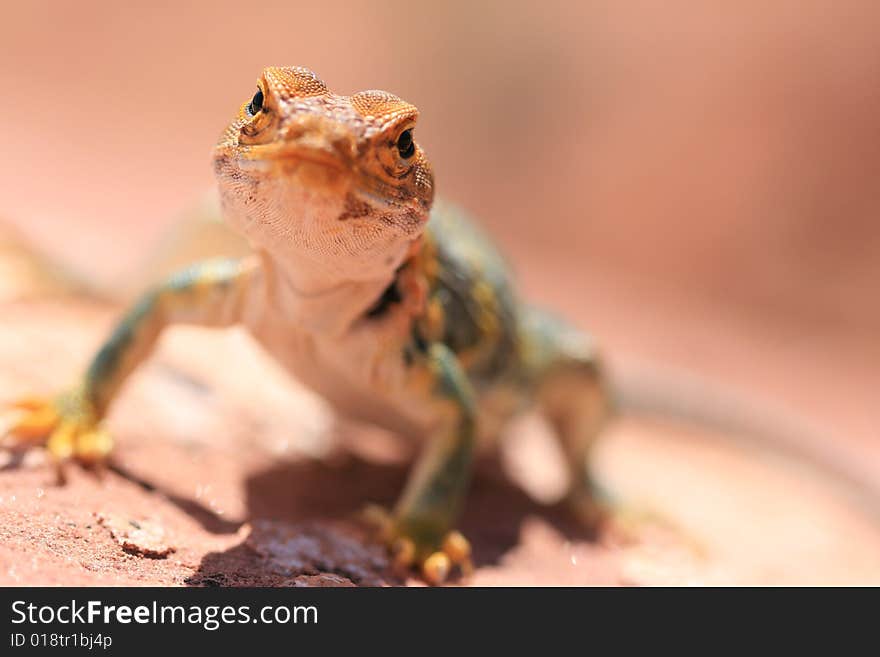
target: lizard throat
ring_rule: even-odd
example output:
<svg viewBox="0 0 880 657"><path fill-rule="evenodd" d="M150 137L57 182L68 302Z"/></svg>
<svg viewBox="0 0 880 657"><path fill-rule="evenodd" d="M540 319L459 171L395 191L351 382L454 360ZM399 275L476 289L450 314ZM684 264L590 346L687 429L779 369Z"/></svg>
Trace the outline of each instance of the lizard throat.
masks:
<svg viewBox="0 0 880 657"><path fill-rule="evenodd" d="M310 277L295 265L289 268L288 263L281 264L275 256L264 252L261 256L267 276L269 303L274 313L283 318L287 324L297 326L311 333L329 336L343 335L360 317L370 314L390 288L394 286L397 266L388 270L384 276L369 280L336 280L313 271Z"/></svg>

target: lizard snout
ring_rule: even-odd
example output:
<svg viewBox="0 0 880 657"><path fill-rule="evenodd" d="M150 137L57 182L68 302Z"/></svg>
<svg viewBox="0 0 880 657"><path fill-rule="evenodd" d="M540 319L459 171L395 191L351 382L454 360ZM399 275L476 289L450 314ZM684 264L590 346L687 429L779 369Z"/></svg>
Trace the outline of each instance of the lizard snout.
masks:
<svg viewBox="0 0 880 657"><path fill-rule="evenodd" d="M299 154L307 159L320 158L334 159L341 165L348 165L354 160L357 150L356 140L352 134L341 125L318 116L305 116L287 125L283 132L283 141L285 145L285 150L293 154Z"/></svg>

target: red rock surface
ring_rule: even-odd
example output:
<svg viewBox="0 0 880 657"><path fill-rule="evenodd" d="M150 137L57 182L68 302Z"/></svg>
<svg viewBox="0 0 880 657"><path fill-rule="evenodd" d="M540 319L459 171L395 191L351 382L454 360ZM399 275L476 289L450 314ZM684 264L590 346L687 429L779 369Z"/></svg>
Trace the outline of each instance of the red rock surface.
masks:
<svg viewBox="0 0 880 657"><path fill-rule="evenodd" d="M637 507L654 509L675 527L641 524L636 544L588 540L561 510L543 505L559 490L555 455L527 422L499 461L482 464L464 522L478 553L475 583L878 583L880 323L880 196L876 192L880 163L880 47L877 2L825 0L719 3L670 2L494 3L282 3L267 8L271 21L248 4L199 0L169 7L104 1L7 3L0 27L0 87L10 90L10 102L0 104L6 157L0 159L0 216L17 230L0 229L0 300L12 299L23 276L46 292L68 287L40 259L16 250L20 233L103 289L134 288L166 260L151 247L168 231L187 236L175 218L211 187L210 147L232 112L249 97L262 66L295 64L311 66L338 92L385 87L420 106L419 139L434 161L440 193L476 213L509 254L527 295L594 331L611 363L616 381L647 406L722 419L721 428L631 411L611 428L597 455L601 477ZM0 583L338 583L392 580L350 517L367 500L390 503L404 478L409 448L378 432L335 425L321 404L288 381L239 335L210 336L180 329L167 337L154 361L135 377L113 415L120 468L100 481L74 469L62 490L36 455L0 473ZM50 390L75 376L112 322L113 309L79 302L0 305L0 396ZM159 560L126 553L95 513L158 526L176 551ZM201 235L200 246L210 251L224 240Z"/></svg>
<svg viewBox="0 0 880 657"><path fill-rule="evenodd" d="M0 584L157 585L371 585L404 583L356 517L365 502L391 503L405 478L409 447L378 431L335 424L323 405L281 374L239 333L175 329L164 339L155 357L132 379L109 421L119 443L112 470L100 476L70 467L68 484L59 486L40 452L30 452L19 464L11 459L0 473ZM552 499L560 487L557 457L534 420L523 421L514 431L501 458L481 462L461 527L474 543L477 569L468 584L616 585L722 583L880 583L880 529L867 507L856 503L853 490L821 468L765 452L734 435L647 417L624 416L612 427L597 456L600 475L634 510L627 531L591 536ZM48 391L75 375L112 321L114 310L92 303L59 300L5 304L0 329L0 396L6 398L32 390Z"/></svg>

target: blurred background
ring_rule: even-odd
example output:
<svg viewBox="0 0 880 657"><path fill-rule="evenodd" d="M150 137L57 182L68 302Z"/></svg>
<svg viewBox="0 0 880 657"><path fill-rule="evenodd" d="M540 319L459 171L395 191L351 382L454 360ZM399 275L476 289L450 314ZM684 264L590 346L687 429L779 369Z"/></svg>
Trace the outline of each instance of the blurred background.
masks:
<svg viewBox="0 0 880 657"><path fill-rule="evenodd" d="M504 247L527 295L573 317L599 337L621 379L650 375L674 388L677 375L695 375L753 404L803 419L825 437L813 446L874 481L880 467L877 391L880 380L880 4L850 0L671 2L412 3L200 2L6 2L0 27L0 120L4 126L0 215L54 257L104 285L127 277L177 219L213 186L209 150L238 105L251 96L263 65L310 66L339 94L375 87L396 92L422 109L418 138L435 163L440 194L473 210Z"/></svg>

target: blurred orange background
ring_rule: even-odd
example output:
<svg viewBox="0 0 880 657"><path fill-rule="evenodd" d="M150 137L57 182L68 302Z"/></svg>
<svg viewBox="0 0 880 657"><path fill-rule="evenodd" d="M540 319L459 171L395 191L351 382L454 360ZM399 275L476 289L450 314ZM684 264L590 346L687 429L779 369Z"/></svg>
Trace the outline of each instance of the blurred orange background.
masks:
<svg viewBox="0 0 880 657"><path fill-rule="evenodd" d="M209 151L228 118L253 93L256 77L265 65L302 65L313 68L338 94L383 87L420 106L419 140L434 161L440 194L472 210L504 246L528 296L563 311L599 336L622 378L648 364L663 371L695 373L751 400L806 419L828 438L836 458L859 470L880 462L877 392L880 379L880 5L869 1L496 3L284 3L198 2L179 3L47 2L6 3L0 31L0 119L5 127L0 214L50 253L98 281L113 281L130 272L174 221L212 186Z"/></svg>

